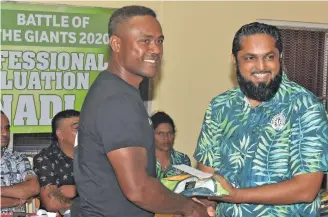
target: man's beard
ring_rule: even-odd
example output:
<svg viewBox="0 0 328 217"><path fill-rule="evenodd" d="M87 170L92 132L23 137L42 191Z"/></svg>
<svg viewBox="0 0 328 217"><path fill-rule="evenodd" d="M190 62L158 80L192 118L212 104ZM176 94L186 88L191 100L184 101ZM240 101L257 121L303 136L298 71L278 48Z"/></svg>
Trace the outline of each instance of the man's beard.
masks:
<svg viewBox="0 0 328 217"><path fill-rule="evenodd" d="M282 68L280 67L279 73L267 84L263 82L258 83L258 85L256 85L251 81L247 80L246 78L242 76L240 70L239 71L239 66L238 64L236 65L237 79L241 90L246 96L247 97L256 100L260 102L268 101L275 95L279 88L282 81ZM273 73L270 71L267 70L263 71L257 71L251 73Z"/></svg>

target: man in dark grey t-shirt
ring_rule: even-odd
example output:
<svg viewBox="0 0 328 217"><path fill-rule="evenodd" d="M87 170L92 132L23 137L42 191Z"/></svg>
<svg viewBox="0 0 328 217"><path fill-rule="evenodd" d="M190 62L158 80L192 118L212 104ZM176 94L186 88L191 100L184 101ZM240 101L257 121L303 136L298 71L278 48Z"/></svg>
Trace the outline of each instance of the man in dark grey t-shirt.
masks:
<svg viewBox="0 0 328 217"><path fill-rule="evenodd" d="M150 217L157 213L166 213L194 217L208 216L207 210L214 211L206 203L206 206L181 195L174 194L164 187L156 178L156 164L155 157L154 134L152 125L138 90L139 84L145 77L149 78L154 77L159 69L163 52L163 36L161 26L156 18L156 14L151 9L140 6L127 6L116 11L110 18L109 25L110 46L112 53L108 70L100 73L88 92L81 110L78 134L78 146L76 150L74 162L74 175L80 198L73 202L72 216L85 217Z"/></svg>

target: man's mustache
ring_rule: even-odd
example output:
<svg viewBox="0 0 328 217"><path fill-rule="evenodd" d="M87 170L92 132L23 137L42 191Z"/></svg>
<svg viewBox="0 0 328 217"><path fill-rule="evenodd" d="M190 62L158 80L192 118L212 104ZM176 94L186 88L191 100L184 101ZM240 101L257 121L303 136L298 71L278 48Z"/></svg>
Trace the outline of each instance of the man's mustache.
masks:
<svg viewBox="0 0 328 217"><path fill-rule="evenodd" d="M257 74L269 74L273 73L269 70L266 70L262 71L255 71L251 72L252 75Z"/></svg>

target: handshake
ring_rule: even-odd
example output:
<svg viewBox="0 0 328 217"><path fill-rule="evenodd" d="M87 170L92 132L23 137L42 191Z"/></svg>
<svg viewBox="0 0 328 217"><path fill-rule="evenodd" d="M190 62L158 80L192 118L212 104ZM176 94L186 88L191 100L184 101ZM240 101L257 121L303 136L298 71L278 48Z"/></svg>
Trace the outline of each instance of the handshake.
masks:
<svg viewBox="0 0 328 217"><path fill-rule="evenodd" d="M229 195L229 192L221 186L220 182L211 174L202 172L198 170L188 166L184 165L173 165L178 169L186 173L186 174L169 177L161 179L162 184L172 191L178 194L182 194L187 197L191 197L195 202L193 203L196 209L200 207L206 207L207 213L203 215L196 213L191 213L190 217L191 216L208 216L215 217L215 210L217 203L215 200L220 200L220 197ZM175 215L177 217L180 215ZM211 200L208 199L211 198Z"/></svg>

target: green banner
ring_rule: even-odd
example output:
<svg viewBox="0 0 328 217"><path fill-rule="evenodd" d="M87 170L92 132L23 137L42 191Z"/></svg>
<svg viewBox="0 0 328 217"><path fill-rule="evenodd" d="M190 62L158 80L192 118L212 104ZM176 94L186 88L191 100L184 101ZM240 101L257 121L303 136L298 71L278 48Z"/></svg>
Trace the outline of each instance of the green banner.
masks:
<svg viewBox="0 0 328 217"><path fill-rule="evenodd" d="M1 108L11 121L11 132L16 133L51 132L51 120L56 113L65 109L73 109L80 110L88 89L97 76L99 72L106 68L109 54L107 29L109 18L116 9L65 6L55 5L44 5L28 3L10 2L1 3L1 30L0 34L1 40Z"/></svg>

